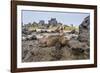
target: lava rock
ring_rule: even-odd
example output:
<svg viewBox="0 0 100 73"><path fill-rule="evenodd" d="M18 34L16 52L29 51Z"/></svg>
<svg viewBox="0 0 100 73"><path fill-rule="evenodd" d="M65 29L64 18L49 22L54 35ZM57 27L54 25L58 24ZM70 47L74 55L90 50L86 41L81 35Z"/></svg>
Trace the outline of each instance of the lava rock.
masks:
<svg viewBox="0 0 100 73"><path fill-rule="evenodd" d="M90 37L89 39L90 33L90 16L86 17L80 25L79 28L79 35L78 40L81 42L86 42L89 46L90 41Z"/></svg>
<svg viewBox="0 0 100 73"><path fill-rule="evenodd" d="M49 25L53 25L53 26L57 25L58 22L57 22L56 18L50 18L52 19L48 21L49 23Z"/></svg>

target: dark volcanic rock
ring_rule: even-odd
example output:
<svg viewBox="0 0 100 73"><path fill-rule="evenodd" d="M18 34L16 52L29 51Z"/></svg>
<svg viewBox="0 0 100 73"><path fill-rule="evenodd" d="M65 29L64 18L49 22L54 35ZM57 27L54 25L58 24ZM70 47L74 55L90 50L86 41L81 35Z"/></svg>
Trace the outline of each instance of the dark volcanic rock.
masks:
<svg viewBox="0 0 100 73"><path fill-rule="evenodd" d="M50 25L55 25L53 26L57 25L58 22L57 22L56 18L50 18L52 19L48 21Z"/></svg>
<svg viewBox="0 0 100 73"><path fill-rule="evenodd" d="M23 41L27 40L25 41L30 40L37 40L37 37L34 35L26 35L28 36L23 36L22 39Z"/></svg>
<svg viewBox="0 0 100 73"><path fill-rule="evenodd" d="M89 42L90 38L89 39L90 31L90 16L86 17L80 25L79 28L79 35L78 40L81 42L85 42L89 45L90 40Z"/></svg>
<svg viewBox="0 0 100 73"><path fill-rule="evenodd" d="M40 20L39 23L39 25L44 25L45 23L45 21L44 20Z"/></svg>
<svg viewBox="0 0 100 73"><path fill-rule="evenodd" d="M86 43L79 42L78 40L70 40L68 44L71 49L72 47L72 50L76 49L78 51L76 52L81 52L82 50L86 50L88 47Z"/></svg>
<svg viewBox="0 0 100 73"><path fill-rule="evenodd" d="M78 30L77 32L74 28L71 32L68 33L71 34L78 34Z"/></svg>
<svg viewBox="0 0 100 73"><path fill-rule="evenodd" d="M37 37L34 35L28 35L27 38L27 40L37 40Z"/></svg>

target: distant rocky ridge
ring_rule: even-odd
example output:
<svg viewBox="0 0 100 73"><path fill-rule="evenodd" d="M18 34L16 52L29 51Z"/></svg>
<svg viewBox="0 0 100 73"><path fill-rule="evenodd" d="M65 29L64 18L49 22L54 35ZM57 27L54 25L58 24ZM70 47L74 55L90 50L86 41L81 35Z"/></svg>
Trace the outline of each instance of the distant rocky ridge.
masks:
<svg viewBox="0 0 100 73"><path fill-rule="evenodd" d="M58 22L56 18L50 18L52 19L48 20L48 24L47 22L46 24L44 20L40 20L39 22L35 22L35 20L33 23L23 24L23 28L26 27L32 27L33 26L41 28L49 28L51 25L51 27L60 26L63 24L59 22ZM67 26L68 26L68 25L67 24Z"/></svg>

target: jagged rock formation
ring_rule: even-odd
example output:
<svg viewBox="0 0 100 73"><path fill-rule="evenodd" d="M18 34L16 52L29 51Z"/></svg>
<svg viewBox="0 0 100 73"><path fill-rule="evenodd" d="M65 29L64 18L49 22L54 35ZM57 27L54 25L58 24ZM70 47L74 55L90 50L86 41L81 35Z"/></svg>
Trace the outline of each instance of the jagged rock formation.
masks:
<svg viewBox="0 0 100 73"><path fill-rule="evenodd" d="M39 25L44 25L45 23L45 21L44 20L40 20L39 23Z"/></svg>
<svg viewBox="0 0 100 73"><path fill-rule="evenodd" d="M69 45L72 50L72 55L73 53L75 57L76 54L78 58L78 55L80 59L82 58L80 58L82 54L83 56L85 58L89 58L89 56L90 52L89 54L90 47L89 49L90 45L89 47L90 41L90 37L89 39L90 35L90 18L88 15L88 18L87 16L79 26L79 32L78 39L73 39L75 40L72 39L70 40L68 45ZM85 55L83 55L83 54L84 54Z"/></svg>
<svg viewBox="0 0 100 73"><path fill-rule="evenodd" d="M58 22L57 22L56 18L50 18L52 19L48 21L49 26L50 25L55 25L53 26L57 25Z"/></svg>
<svg viewBox="0 0 100 73"><path fill-rule="evenodd" d="M86 17L80 25L79 28L79 35L78 39L80 42L84 42L88 44L89 46L90 40L89 36L90 38L90 16L89 16L87 17Z"/></svg>

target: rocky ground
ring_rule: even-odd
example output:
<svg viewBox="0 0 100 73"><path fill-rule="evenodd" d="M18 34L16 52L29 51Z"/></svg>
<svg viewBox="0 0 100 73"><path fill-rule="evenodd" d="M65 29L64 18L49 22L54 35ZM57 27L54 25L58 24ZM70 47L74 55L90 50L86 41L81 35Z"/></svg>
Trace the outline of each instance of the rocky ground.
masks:
<svg viewBox="0 0 100 73"><path fill-rule="evenodd" d="M61 36L57 33L38 33L30 32L32 33L27 35L23 34L22 37L22 62L33 62L46 61L50 61L65 60L74 60L89 59L90 53L89 42L90 44L89 39L89 17L86 17L82 23L82 25L81 23L79 27L79 31L78 33L74 31L73 33L72 30L69 34L69 32L67 32L63 35ZM48 38L47 36L48 34Z"/></svg>

